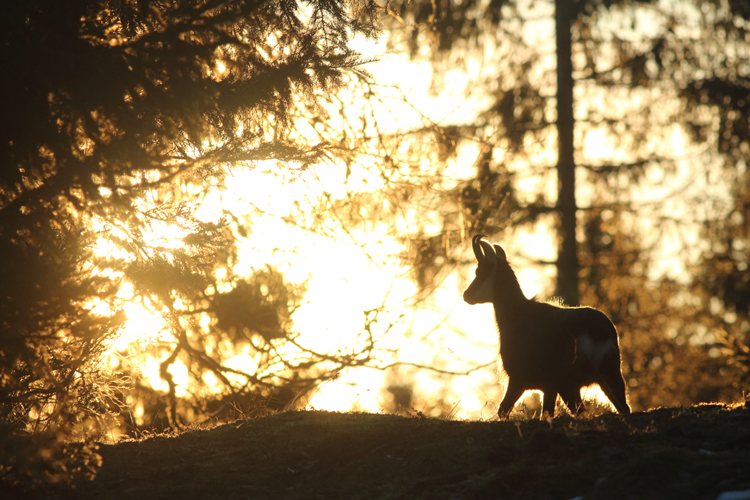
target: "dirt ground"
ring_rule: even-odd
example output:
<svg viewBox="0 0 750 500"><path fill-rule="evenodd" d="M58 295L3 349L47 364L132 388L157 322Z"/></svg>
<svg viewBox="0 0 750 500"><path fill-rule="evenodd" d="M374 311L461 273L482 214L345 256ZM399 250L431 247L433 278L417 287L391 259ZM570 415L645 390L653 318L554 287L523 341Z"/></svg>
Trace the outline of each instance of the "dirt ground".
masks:
<svg viewBox="0 0 750 500"><path fill-rule="evenodd" d="M45 499L167 500L330 499L634 499L717 499L727 492L750 491L750 405L715 405L682 408L665 408L623 416L611 414L588 418L560 417L550 420L456 421L377 414L290 411L255 419L239 421L210 429L102 446L103 466L96 479L70 489L45 492Z"/></svg>

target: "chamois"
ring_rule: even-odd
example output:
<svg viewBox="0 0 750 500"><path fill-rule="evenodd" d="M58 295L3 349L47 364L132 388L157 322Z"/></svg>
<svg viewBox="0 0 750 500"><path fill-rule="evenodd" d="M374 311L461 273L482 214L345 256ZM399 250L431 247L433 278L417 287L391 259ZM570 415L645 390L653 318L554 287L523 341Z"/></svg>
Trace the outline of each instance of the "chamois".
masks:
<svg viewBox="0 0 750 500"><path fill-rule="evenodd" d="M582 387L597 383L619 413L628 414L631 410L626 401L625 385L620 369L620 354L616 327L606 314L591 307L565 307L526 298L501 246L489 242L484 235L475 235L471 243L478 263L475 278L462 296L468 304L489 303L493 304L500 335L500 351L503 367L508 377L508 385L498 411L499 416L507 415L526 390L541 390L543 394L543 413L553 416L558 393L569 409L577 414L584 410L580 392Z"/></svg>

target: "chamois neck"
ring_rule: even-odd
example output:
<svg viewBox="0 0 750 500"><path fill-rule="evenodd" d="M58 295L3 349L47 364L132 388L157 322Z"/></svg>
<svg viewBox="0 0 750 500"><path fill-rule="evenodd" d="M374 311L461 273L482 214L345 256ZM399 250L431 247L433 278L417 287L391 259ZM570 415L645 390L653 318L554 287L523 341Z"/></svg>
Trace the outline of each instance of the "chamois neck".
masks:
<svg viewBox="0 0 750 500"><path fill-rule="evenodd" d="M528 301L521 289L518 279L509 264L503 263L500 268L496 270L493 294L494 298L493 304L495 308L496 312L512 311L520 306L525 305Z"/></svg>

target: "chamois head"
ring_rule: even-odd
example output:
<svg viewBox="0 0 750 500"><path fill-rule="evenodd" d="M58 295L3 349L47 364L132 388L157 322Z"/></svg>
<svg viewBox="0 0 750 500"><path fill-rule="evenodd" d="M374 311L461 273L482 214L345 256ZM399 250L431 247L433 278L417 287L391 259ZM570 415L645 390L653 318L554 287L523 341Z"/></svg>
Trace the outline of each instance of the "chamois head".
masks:
<svg viewBox="0 0 750 500"><path fill-rule="evenodd" d="M494 296L494 285L496 272L509 267L506 258L505 252L501 246L497 244L492 244L487 240L485 235L475 235L472 240L472 245L478 264L476 271L476 276L474 280L466 290L463 296L465 301L469 304L488 303L493 302Z"/></svg>

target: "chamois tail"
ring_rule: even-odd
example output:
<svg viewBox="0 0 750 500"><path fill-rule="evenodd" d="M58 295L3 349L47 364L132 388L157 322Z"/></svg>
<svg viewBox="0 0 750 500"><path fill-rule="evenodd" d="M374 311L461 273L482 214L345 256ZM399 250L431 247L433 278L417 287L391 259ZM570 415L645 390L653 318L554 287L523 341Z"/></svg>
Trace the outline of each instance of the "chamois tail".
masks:
<svg viewBox="0 0 750 500"><path fill-rule="evenodd" d="M620 360L620 352L618 342L618 334L616 328L610 319L600 311L586 308L581 310L577 317L581 319L581 334L577 340L578 353L590 361L595 373L596 382L619 413L629 414L631 410L627 403L625 383L621 373Z"/></svg>

